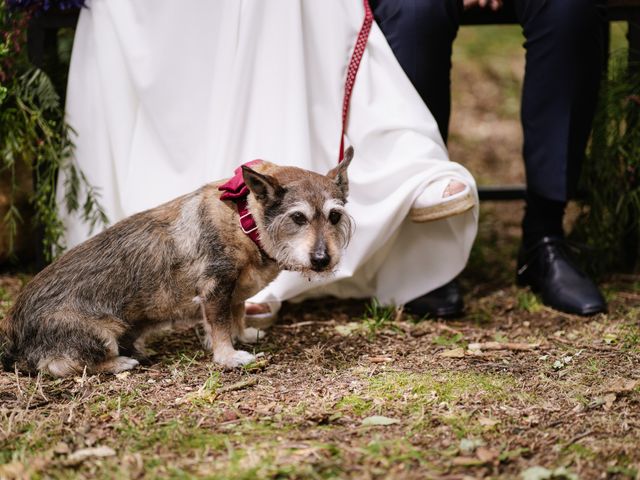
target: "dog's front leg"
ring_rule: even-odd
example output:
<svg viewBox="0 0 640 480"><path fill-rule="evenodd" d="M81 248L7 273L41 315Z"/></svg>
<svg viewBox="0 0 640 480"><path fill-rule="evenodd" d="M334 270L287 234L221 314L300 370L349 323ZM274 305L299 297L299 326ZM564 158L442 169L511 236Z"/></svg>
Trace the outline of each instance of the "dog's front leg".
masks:
<svg viewBox="0 0 640 480"><path fill-rule="evenodd" d="M234 349L232 341L233 327L233 322L232 309L230 304L227 300L220 301L219 297L206 302L203 309L205 317L203 320L206 334L210 337L207 341L211 345L215 362L228 368L235 368L255 361L255 356L245 351Z"/></svg>

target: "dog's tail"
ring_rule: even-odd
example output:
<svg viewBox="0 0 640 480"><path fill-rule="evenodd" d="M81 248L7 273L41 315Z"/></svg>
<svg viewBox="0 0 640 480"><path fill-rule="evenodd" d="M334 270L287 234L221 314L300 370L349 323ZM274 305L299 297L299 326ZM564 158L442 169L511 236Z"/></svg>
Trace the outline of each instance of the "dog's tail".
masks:
<svg viewBox="0 0 640 480"><path fill-rule="evenodd" d="M8 329L9 319L8 317L3 320L0 320L0 360L5 371L13 371L15 363L15 359L14 346L8 335Z"/></svg>

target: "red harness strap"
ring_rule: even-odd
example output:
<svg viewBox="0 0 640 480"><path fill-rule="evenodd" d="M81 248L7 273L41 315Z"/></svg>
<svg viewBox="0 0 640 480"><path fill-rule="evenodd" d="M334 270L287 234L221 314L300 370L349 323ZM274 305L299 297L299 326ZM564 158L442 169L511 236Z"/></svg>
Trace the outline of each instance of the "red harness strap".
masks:
<svg viewBox="0 0 640 480"><path fill-rule="evenodd" d="M351 96L360 64L364 53L373 21L373 15L368 0L363 0L365 13L364 19L356 41L348 67L344 90L342 113L342 128L338 163L344 159L344 138L346 130ZM247 197L250 189L245 185L242 175L242 168L238 167L234 172L234 177L224 184L217 189L224 192L220 197L221 200L230 200L236 203L241 230L251 238L258 247L262 249L256 224L247 207ZM250 167L262 161L254 160L243 164Z"/></svg>

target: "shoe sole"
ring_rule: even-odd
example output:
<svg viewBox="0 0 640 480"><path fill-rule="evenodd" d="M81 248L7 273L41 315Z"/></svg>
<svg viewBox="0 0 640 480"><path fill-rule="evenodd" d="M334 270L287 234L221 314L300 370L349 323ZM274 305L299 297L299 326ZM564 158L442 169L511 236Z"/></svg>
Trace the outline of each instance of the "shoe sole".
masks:
<svg viewBox="0 0 640 480"><path fill-rule="evenodd" d="M592 316L601 313L607 313L607 308L595 307L587 309L586 309L581 312L575 313L576 315L585 316Z"/></svg>
<svg viewBox="0 0 640 480"><path fill-rule="evenodd" d="M476 202L473 193L470 191L464 195L453 200L444 202L430 207L416 208L410 210L409 215L410 220L416 223L424 223L442 219L461 214L473 208Z"/></svg>
<svg viewBox="0 0 640 480"><path fill-rule="evenodd" d="M558 307L545 302L540 293L540 289L539 289L528 283L525 279L518 275L516 278L516 285L520 287L529 288L535 295L540 295L543 305L558 311L561 312L579 316L592 316L601 313L607 313L607 307L594 306L594 307L584 309L581 311L562 309Z"/></svg>

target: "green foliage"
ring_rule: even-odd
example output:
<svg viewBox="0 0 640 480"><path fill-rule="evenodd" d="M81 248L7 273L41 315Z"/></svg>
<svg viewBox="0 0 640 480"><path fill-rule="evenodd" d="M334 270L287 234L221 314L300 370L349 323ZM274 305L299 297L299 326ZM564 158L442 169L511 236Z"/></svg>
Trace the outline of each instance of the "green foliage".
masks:
<svg viewBox="0 0 640 480"><path fill-rule="evenodd" d="M108 220L98 201L99 194L88 182L84 174L75 167L71 161L73 146L70 127L65 123L62 102L50 78L42 71L30 65L25 54L25 41L22 29L26 22L26 15L8 12L4 1L0 0L0 30L6 33L0 39L0 174L7 175L10 180L9 205L7 212L0 220L3 230L8 237L10 250L13 250L13 242L23 215L14 201L20 188L16 178L17 169L22 165L32 172L35 183L35 190L29 193L30 202L34 209L34 222L42 228L44 237L44 255L48 261L65 249L62 241L63 227L60 217L59 205L56 201L56 186L58 175L62 173L67 179L64 186L65 206L69 212L79 212L83 220L89 223L92 229L98 224L106 224Z"/></svg>
<svg viewBox="0 0 640 480"><path fill-rule="evenodd" d="M595 273L628 268L628 251L628 241L640 233L640 69L635 65L630 74L627 64L627 52L615 55L610 63L608 76L603 81L588 154L582 173L580 189L584 192L584 198L580 200L581 212L574 229L573 236L588 245L591 254L586 268Z"/></svg>

